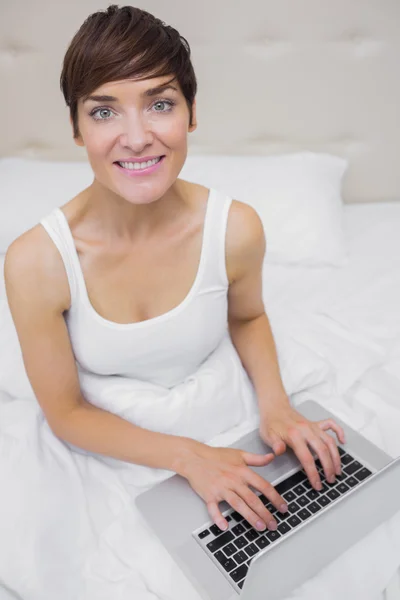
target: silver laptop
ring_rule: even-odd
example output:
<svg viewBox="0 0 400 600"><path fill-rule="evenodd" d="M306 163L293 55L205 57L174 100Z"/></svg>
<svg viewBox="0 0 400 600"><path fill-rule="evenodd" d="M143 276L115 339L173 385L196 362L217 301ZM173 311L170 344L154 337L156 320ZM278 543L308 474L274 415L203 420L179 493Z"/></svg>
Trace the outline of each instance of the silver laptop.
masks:
<svg viewBox="0 0 400 600"><path fill-rule="evenodd" d="M332 417L343 428L346 438L346 445L338 444L342 465L342 474L333 485L327 482L321 465L314 452L323 485L322 491L318 492L309 484L306 474L295 454L290 448L266 467L249 467L269 481L285 499L290 511L285 514L278 512L266 498L254 489L278 523L278 530L258 532L225 501L218 504L230 527L224 533L212 522L203 499L195 493L185 478L177 474L139 495L135 500L138 510L204 599L213 600L236 600L239 596L244 600L281 600L383 522L400 510L400 458L393 459L316 402L307 399L296 409L313 422ZM272 449L262 441L257 428L230 446L263 455Z"/></svg>

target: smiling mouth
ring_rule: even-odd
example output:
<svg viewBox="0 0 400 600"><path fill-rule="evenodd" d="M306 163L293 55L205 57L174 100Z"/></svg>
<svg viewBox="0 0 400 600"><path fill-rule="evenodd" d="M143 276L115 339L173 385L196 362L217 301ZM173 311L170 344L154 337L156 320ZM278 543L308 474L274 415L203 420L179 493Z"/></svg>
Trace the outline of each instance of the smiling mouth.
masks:
<svg viewBox="0 0 400 600"><path fill-rule="evenodd" d="M157 162L152 163L148 166L142 167L134 167L133 165L136 164L129 161L124 161L125 165L132 164L132 165L132 167L123 166L120 161L115 161L113 164L124 173L130 176L151 173L156 170L163 161L166 155L161 155L157 161ZM140 163L136 163L137 164L141 165Z"/></svg>
<svg viewBox="0 0 400 600"><path fill-rule="evenodd" d="M136 165L140 165L144 162L145 162L146 165L148 161L122 161L115 161L114 164L118 164L119 166L123 167L123 164L127 165L128 164ZM165 156L166 155L160 155L156 160L156 162L152 162L150 165L143 167L131 167L138 170L142 168L144 168L142 169L148 168L161 161Z"/></svg>

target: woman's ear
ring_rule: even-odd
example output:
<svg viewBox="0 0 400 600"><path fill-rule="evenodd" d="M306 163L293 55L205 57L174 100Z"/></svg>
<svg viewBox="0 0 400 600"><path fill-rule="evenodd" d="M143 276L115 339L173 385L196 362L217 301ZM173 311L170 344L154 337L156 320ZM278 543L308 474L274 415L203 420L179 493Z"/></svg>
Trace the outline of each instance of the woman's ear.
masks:
<svg viewBox="0 0 400 600"><path fill-rule="evenodd" d="M192 125L189 126L189 130L187 131L191 132L194 131L197 127L196 107L196 99L194 99L192 106Z"/></svg>

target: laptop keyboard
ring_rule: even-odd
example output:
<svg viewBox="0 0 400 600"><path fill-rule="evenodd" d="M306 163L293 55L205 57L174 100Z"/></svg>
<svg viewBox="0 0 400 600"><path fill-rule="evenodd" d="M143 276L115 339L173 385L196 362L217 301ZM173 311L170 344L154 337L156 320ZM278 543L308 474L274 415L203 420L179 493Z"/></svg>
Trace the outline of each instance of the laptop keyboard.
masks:
<svg viewBox="0 0 400 600"><path fill-rule="evenodd" d="M277 523L277 528L274 532L267 529L261 532L256 529L237 512L231 508L223 513L228 523L228 529L224 532L215 524L210 525L206 524L193 532L193 536L207 554L215 563L238 593L242 589L252 558L313 515L342 496L372 474L368 468L338 445L338 450L341 456L342 474L336 477L336 481L332 484L326 480L320 460L315 461L323 486L321 491L316 491L309 482L304 469L297 472L282 481L274 487L283 498L288 506L288 511L284 514L274 507L264 495L256 492L263 503L273 516Z"/></svg>

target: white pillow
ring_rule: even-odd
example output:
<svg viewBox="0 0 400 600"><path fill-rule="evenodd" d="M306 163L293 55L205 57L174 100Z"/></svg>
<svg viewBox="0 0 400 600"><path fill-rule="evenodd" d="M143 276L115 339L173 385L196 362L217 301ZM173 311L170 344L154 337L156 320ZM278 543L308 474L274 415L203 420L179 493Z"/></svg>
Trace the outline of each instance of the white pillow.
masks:
<svg viewBox="0 0 400 600"><path fill-rule="evenodd" d="M193 156L185 164L180 174L181 178L215 188L255 208L263 223L267 244L265 262L270 263L309 266L345 266L349 261L345 240L343 221L342 180L349 162L340 157L323 153L301 152L301 153L272 156Z"/></svg>
<svg viewBox="0 0 400 600"><path fill-rule="evenodd" d="M36 224L56 207L63 205L83 189L89 186L93 181L93 172L89 162L57 162L19 158L15 157L0 158L0 253L5 253L9 245L18 237Z"/></svg>
<svg viewBox="0 0 400 600"><path fill-rule="evenodd" d="M282 264L300 264L304 266L323 265L342 266L348 262L342 225L343 207L341 196L342 177L348 165L346 159L322 153L302 152L302 153L273 156L188 156L179 177L209 187L213 187L241 201L252 205L257 211L263 223L267 242L266 262ZM35 225L55 207L62 205L93 182L93 172L89 162L56 162L9 157L0 159L0 253L5 253L9 244L21 234Z"/></svg>

